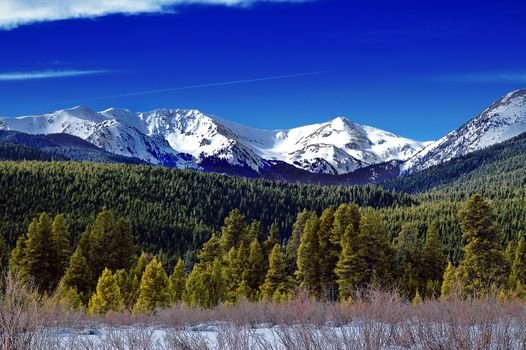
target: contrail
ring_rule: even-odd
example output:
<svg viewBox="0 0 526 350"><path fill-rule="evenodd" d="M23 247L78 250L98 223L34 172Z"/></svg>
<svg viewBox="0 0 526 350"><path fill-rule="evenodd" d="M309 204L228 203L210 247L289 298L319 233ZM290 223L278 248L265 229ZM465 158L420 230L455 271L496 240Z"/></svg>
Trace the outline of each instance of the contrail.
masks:
<svg viewBox="0 0 526 350"><path fill-rule="evenodd" d="M335 70L321 70L323 71L318 71L299 73L294 74L280 75L256 78L240 80L218 82L176 87L152 90L111 95L88 98L71 100L68 102L81 102L99 100L115 98L137 96L182 90L196 89L200 88L222 86L239 84L256 82L290 78L323 74L331 72Z"/></svg>

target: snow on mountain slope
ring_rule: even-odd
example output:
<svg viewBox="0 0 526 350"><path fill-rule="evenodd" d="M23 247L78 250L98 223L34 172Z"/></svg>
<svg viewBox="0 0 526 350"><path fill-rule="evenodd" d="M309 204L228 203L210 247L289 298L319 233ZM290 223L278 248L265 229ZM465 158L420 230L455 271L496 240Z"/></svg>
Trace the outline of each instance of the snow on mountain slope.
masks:
<svg viewBox="0 0 526 350"><path fill-rule="evenodd" d="M497 101L477 116L442 138L432 143L422 150L406 161L402 167L402 171L408 173L412 173L449 160L456 157L505 141L526 131L526 89L514 91L509 93Z"/></svg>
<svg viewBox="0 0 526 350"><path fill-rule="evenodd" d="M404 160L424 148L426 144L401 137L373 127L363 126L341 117L336 118L328 122L281 130L265 130L252 128L222 119L208 116L196 110L161 109L148 112L134 113L127 110L111 108L97 113L84 106L72 108L42 115L11 118L0 118L0 129L15 130L33 134L65 133L77 136L113 153L142 159L150 163L189 168L198 168L202 159L213 158L225 160L231 165L243 167L258 171L270 165L268 161L278 160L312 172L334 174L344 174L366 166L392 160Z"/></svg>

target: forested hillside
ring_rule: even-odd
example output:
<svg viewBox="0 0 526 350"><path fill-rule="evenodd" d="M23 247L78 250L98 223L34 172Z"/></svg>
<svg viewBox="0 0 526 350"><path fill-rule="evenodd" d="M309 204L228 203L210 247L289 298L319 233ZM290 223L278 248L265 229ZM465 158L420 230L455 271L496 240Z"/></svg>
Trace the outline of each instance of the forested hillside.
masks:
<svg viewBox="0 0 526 350"><path fill-rule="evenodd" d="M319 212L329 206L351 201L363 206L383 207L390 206L407 206L413 202L409 196L402 194L391 194L374 186L338 187L325 187L256 180L150 166L69 162L0 162L0 230L12 246L19 235L25 232L32 217L44 211L54 214L63 213L71 226L74 242L103 206L111 209L118 215L130 220L137 240L142 247L153 252L161 250L170 255L178 255L197 248L222 226L223 220L233 208L238 208L249 220L258 219L267 228L275 221L283 238L288 236L297 213L305 208Z"/></svg>
<svg viewBox="0 0 526 350"><path fill-rule="evenodd" d="M520 238L526 231L526 192L524 186L526 182L526 134L522 134L508 141L473 153L411 175L392 180L381 184L385 189L413 193L413 198L420 204L407 208L393 208L382 210L390 232L399 232L402 222L411 222L417 224L422 235L430 221L435 221L438 225L441 236L453 261L458 262L461 256L462 237L457 216L460 203L476 193L481 194L490 201L491 205L498 213L498 220L503 229L502 244Z"/></svg>

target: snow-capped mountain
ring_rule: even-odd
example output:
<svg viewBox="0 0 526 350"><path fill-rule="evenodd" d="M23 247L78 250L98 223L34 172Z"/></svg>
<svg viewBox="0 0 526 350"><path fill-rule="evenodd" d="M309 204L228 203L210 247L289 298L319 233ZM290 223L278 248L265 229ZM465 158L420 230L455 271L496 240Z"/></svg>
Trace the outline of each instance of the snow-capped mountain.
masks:
<svg viewBox="0 0 526 350"><path fill-rule="evenodd" d="M514 91L509 93L494 103L480 114L464 124L444 137L430 144L405 162L402 167L402 172L412 173L449 160L498 143L505 141L526 131L526 89Z"/></svg>
<svg viewBox="0 0 526 350"><path fill-rule="evenodd" d="M65 133L79 137L111 153L140 159L153 164L199 169L205 160L213 159L222 161L232 166L244 168L259 172L280 161L314 173L345 174L367 166L393 160L406 160L425 147L426 143L411 140L373 127L360 125L340 116L328 122L281 130L265 130L252 128L215 117L208 116L196 110L161 109L148 112L134 113L127 110L113 108L98 112L83 106L45 114L12 118L0 118L0 129L20 131L31 134Z"/></svg>

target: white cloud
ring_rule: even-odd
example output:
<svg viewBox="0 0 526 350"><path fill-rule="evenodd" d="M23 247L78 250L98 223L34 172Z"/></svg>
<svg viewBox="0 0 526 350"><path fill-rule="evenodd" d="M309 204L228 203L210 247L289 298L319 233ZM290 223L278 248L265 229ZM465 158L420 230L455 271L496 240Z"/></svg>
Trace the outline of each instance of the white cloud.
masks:
<svg viewBox="0 0 526 350"><path fill-rule="evenodd" d="M126 14L157 13L172 12L174 6L185 4L202 4L236 6L246 6L258 2L303 2L309 0L0 0L0 29L11 29L21 25L37 22L79 18L92 18L112 14Z"/></svg>
<svg viewBox="0 0 526 350"><path fill-rule="evenodd" d="M471 83L469 82L480 83L526 83L526 72L509 73L503 72L488 72L484 73L457 74L443 76L438 79L442 81L459 82L464 82Z"/></svg>
<svg viewBox="0 0 526 350"><path fill-rule="evenodd" d="M22 80L43 79L56 78L69 77L99 74L109 72L105 70L47 70L45 71L19 72L14 72L0 73L0 81L15 81Z"/></svg>

